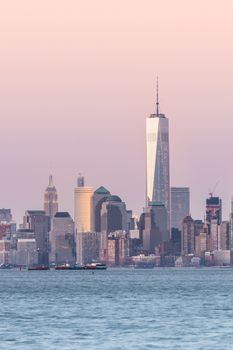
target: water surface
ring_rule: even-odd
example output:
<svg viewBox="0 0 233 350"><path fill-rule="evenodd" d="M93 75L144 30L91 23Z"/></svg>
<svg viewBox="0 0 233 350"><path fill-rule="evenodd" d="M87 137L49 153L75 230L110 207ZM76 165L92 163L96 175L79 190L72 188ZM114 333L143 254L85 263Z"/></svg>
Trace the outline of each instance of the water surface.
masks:
<svg viewBox="0 0 233 350"><path fill-rule="evenodd" d="M167 349L204 349L208 350L233 349L233 269L180 269L159 268L150 270L118 269L109 269L105 271L69 271L32 271L0 270L0 350L38 350L43 349L50 350L103 349L126 350Z"/></svg>

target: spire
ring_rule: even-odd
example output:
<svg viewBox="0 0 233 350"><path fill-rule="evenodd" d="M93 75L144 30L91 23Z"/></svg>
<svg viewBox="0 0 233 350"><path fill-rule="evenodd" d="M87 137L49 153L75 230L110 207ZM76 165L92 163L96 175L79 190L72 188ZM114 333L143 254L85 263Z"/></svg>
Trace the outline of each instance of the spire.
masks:
<svg viewBox="0 0 233 350"><path fill-rule="evenodd" d="M156 116L159 116L159 86L158 77L157 75L156 86Z"/></svg>
<svg viewBox="0 0 233 350"><path fill-rule="evenodd" d="M49 187L53 187L53 178L52 174L50 174L49 179Z"/></svg>

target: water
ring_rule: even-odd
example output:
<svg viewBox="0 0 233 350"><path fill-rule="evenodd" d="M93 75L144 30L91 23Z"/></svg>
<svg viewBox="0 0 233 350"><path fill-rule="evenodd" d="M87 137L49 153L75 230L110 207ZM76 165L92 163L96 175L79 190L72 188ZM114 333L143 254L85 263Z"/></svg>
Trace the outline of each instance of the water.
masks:
<svg viewBox="0 0 233 350"><path fill-rule="evenodd" d="M151 270L117 269L109 269L105 271L72 271L32 271L0 270L0 349L21 350L37 350L44 349L49 350L104 349L118 350L175 349L218 349L233 349L233 269L162 269L158 268Z"/></svg>

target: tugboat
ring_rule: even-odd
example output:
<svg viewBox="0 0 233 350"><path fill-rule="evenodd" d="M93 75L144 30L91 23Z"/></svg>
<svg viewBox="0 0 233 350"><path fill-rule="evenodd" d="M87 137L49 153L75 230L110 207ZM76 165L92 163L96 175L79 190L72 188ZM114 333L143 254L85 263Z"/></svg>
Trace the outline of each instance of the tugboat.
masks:
<svg viewBox="0 0 233 350"><path fill-rule="evenodd" d="M85 269L90 270L106 270L107 268L106 264L102 263L90 263L92 264L87 264L85 265Z"/></svg>
<svg viewBox="0 0 233 350"><path fill-rule="evenodd" d="M50 270L50 267L46 265L35 265L31 266L28 266L28 270L31 271L41 271Z"/></svg>

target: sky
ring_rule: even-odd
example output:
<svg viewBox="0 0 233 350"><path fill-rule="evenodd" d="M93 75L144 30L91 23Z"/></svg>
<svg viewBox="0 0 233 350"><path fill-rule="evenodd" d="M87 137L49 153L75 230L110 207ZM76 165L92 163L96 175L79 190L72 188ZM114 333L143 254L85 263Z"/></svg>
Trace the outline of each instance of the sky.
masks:
<svg viewBox="0 0 233 350"><path fill-rule="evenodd" d="M139 213L145 204L146 161L145 138L145 118L155 111L156 85L156 76L159 76L160 109L170 120L170 166L172 186L189 186L191 190L191 213L194 218L204 218L205 200L218 182L214 195L222 197L224 218L228 218L233 190L232 161L233 137L232 93L233 71L233 4L232 0L92 0L7 0L0 3L0 116L1 138L0 207L11 208L15 219L19 224L26 209L42 209L44 191L47 185L49 175L52 170L59 197L60 210L69 211L73 216L73 195L77 177L80 172L85 176L86 184L96 188L103 185L127 203L127 207Z"/></svg>

